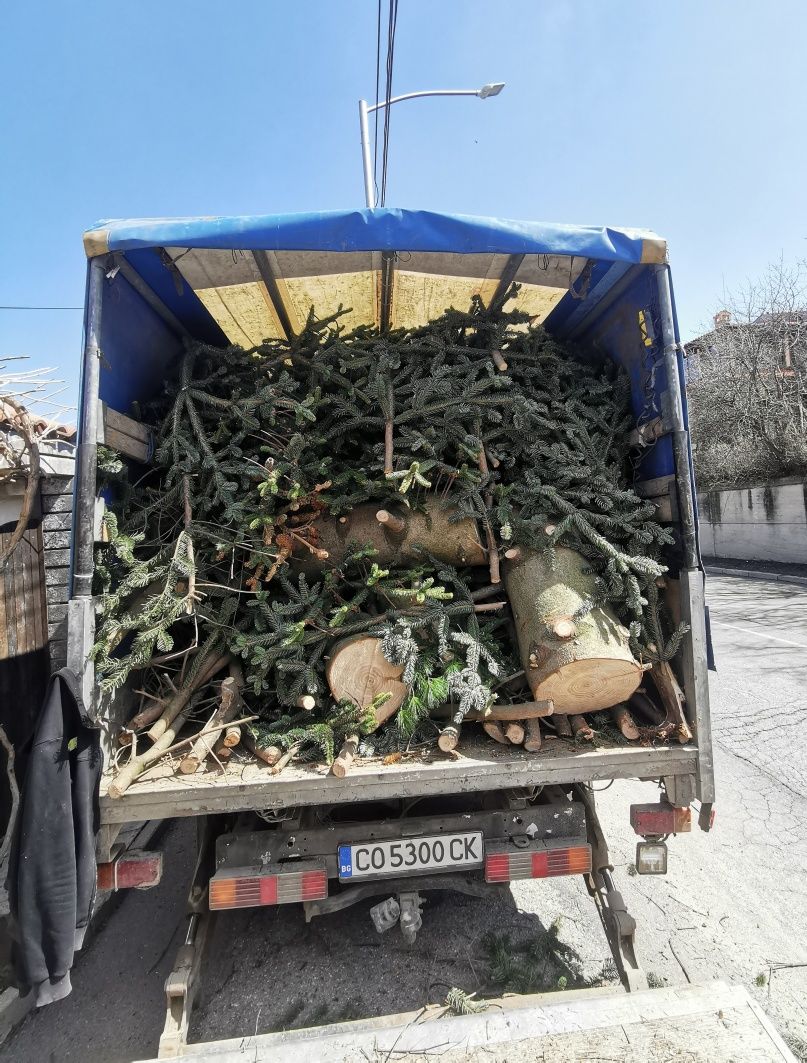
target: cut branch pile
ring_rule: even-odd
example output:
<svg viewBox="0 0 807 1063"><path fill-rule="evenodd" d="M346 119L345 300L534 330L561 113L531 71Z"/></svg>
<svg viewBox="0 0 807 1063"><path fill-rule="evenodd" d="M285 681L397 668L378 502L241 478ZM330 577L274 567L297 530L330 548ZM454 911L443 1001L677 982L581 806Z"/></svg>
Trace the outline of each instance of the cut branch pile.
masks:
<svg viewBox="0 0 807 1063"><path fill-rule="evenodd" d="M99 548L95 572L104 610L93 652L102 687L113 692L135 673L142 703L120 739L133 747L110 792L121 792L175 743L181 726L193 724L199 733L177 763L189 775L242 749L277 771L291 760L324 760L344 775L356 757L391 754L428 744L452 753L467 722L478 722L494 740L538 752L546 735L585 732L583 713L612 708L614 725L626 739L684 734L686 724L669 665L685 632L666 617L657 585L671 537L629 485L629 382L609 361L594 367L513 312L475 302L468 314L450 310L427 327L381 334L367 327L345 335L337 315L321 321L311 314L304 330L290 341L269 341L251 350L188 344L175 377L141 417L154 425L158 444L150 471L131 484L115 456L102 453L99 466L116 499L104 517L107 542ZM228 731L236 714L259 718ZM652 664L656 683L639 687Z"/></svg>

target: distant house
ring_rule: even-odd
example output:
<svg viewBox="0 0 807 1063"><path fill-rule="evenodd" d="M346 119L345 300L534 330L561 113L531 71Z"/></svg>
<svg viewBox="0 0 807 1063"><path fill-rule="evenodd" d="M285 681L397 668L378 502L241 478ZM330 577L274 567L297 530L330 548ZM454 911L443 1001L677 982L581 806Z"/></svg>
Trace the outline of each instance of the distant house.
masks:
<svg viewBox="0 0 807 1063"><path fill-rule="evenodd" d="M728 310L721 310L714 315L714 328L688 342L685 348L686 380L690 382L698 379L703 362L728 352L733 348L750 356L744 360L755 365L764 373L772 368L779 377L791 378L799 374L799 365L803 374L807 354L807 309L775 313L763 313L751 321L734 322Z"/></svg>

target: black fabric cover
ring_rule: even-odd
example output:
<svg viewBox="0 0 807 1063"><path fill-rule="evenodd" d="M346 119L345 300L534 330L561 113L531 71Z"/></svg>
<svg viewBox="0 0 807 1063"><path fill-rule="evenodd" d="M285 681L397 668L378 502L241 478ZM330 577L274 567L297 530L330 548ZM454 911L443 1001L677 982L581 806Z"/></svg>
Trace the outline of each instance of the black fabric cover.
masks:
<svg viewBox="0 0 807 1063"><path fill-rule="evenodd" d="M66 668L51 678L29 751L9 868L8 887L12 921L14 974L21 996L32 989L38 1006L61 999L71 991L70 974L75 950L81 947L92 910L96 886L95 847L99 824L98 790L102 764L98 730L92 726L83 706L78 679Z"/></svg>

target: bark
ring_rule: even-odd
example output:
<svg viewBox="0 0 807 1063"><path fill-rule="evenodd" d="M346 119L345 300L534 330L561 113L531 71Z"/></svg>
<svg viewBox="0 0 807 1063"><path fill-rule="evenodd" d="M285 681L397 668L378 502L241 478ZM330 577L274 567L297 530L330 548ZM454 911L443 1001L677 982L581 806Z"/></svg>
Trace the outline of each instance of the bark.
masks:
<svg viewBox="0 0 807 1063"><path fill-rule="evenodd" d="M525 727L519 722L511 722L506 724L503 729L505 735L511 744L518 745L522 745L525 739Z"/></svg>
<svg viewBox="0 0 807 1063"><path fill-rule="evenodd" d="M624 737L629 740L634 741L638 740L640 736L639 730L627 706L625 705L618 705L611 709L611 713L615 723Z"/></svg>
<svg viewBox="0 0 807 1063"><path fill-rule="evenodd" d="M451 523L452 511L443 507L437 498L428 498L424 512L407 510L403 505L400 509L382 511L404 522L404 533L395 533L377 519L378 505L371 503L361 504L344 517L321 517L312 524L312 541L329 555L326 561L321 561L302 546L295 547L292 562L305 571L319 571L325 568L339 567L349 552L349 547L369 544L377 551L376 562L382 567L414 564L424 560L418 548L441 560L459 566L488 564L475 521L467 518Z"/></svg>
<svg viewBox="0 0 807 1063"><path fill-rule="evenodd" d="M540 727L540 723L538 719L527 719L525 722L526 736L524 742L524 748L529 752L539 752L542 746L542 736Z"/></svg>

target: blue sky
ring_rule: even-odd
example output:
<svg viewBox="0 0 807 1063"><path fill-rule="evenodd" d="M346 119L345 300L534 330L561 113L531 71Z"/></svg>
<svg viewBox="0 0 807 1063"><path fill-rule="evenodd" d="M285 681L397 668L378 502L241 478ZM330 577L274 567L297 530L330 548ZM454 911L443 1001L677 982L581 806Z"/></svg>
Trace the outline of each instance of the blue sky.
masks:
<svg viewBox="0 0 807 1063"><path fill-rule="evenodd" d="M679 0L662 4L635 0L535 0L528 2L400 0L394 91L440 87L473 87L498 79L508 84L501 96L490 101L439 99L403 104L392 111L388 205L517 218L654 228L668 239L684 339L698 333L726 289L736 288L781 254L791 261L807 254L804 42L807 38L807 4L802 0ZM0 222L0 304L75 305L83 300L84 266L81 232L100 218L277 212L364 205L355 101L374 94L376 0L214 3L207 0L139 0L133 3L7 1L0 19ZM52 365L72 384L78 373L81 314L0 312L0 354L30 356L32 366Z"/></svg>

